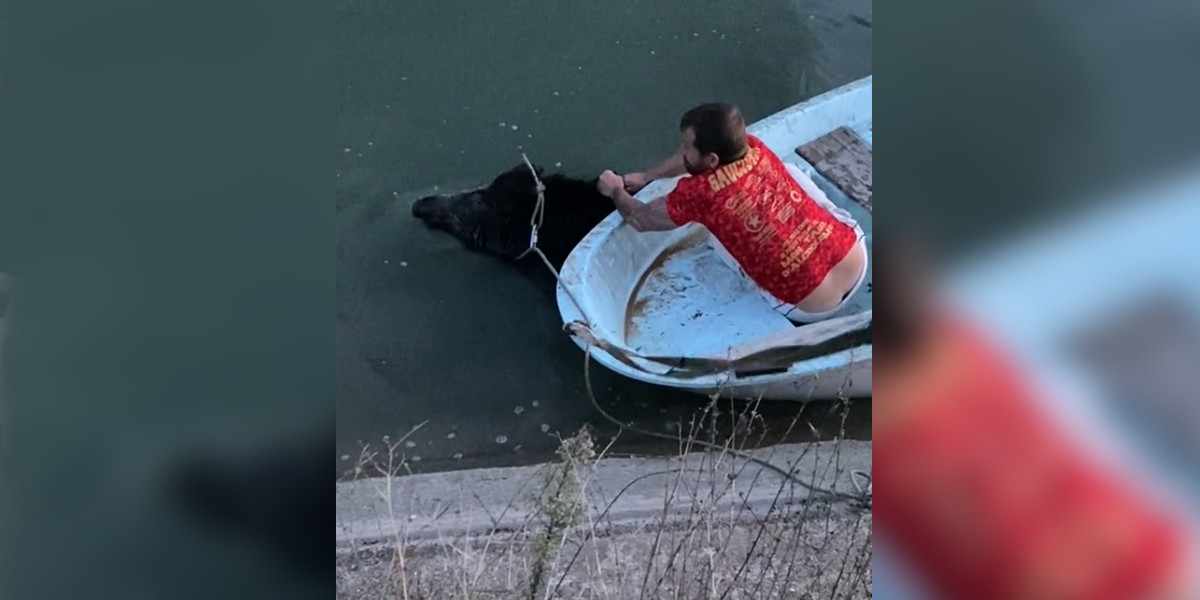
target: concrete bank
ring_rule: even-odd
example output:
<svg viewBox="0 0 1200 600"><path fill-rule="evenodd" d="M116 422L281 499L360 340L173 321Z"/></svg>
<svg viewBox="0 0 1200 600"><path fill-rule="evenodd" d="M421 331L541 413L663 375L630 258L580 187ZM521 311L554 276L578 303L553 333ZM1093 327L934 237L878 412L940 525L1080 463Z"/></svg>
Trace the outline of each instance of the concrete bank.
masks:
<svg viewBox="0 0 1200 600"><path fill-rule="evenodd" d="M339 555L403 538L407 546L418 547L452 538L523 529L539 516L536 498L544 486L546 471L560 465L550 463L541 465L448 472L362 480L337 484L336 538ZM700 507L707 511L745 508L736 512L752 519L787 506L802 504L814 494L762 466L728 454L693 452L684 457L606 458L579 470L587 512L585 518L596 521L597 529L612 531L637 529L664 518L670 520L684 517ZM849 494L858 494L852 480L852 471L871 472L871 443L862 440L803 444L786 444L750 451L753 456L792 472L800 480ZM850 511L862 511L851 502L836 502Z"/></svg>

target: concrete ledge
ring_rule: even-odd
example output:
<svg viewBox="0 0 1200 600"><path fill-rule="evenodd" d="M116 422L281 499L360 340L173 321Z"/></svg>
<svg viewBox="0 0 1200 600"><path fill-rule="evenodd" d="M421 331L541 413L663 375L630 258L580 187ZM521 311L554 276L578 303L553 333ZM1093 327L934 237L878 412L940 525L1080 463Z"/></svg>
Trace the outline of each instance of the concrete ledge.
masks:
<svg viewBox="0 0 1200 600"><path fill-rule="evenodd" d="M543 484L545 470L557 466L553 464L472 470L362 480L337 484L336 538L339 554L402 537L407 545L437 544L443 539L524 529L537 515L533 500ZM642 458L607 458L579 472L584 481L588 517L606 531L629 531L663 519L666 499L675 491L664 516L668 521L681 519L695 508L728 509L743 505L745 518L753 519L765 515L773 504L777 507L823 498L753 462L720 453L695 452L682 457ZM842 441L807 444L787 444L751 451L751 455L793 472L801 480L849 494L858 494L851 480L851 471L871 472L871 442Z"/></svg>

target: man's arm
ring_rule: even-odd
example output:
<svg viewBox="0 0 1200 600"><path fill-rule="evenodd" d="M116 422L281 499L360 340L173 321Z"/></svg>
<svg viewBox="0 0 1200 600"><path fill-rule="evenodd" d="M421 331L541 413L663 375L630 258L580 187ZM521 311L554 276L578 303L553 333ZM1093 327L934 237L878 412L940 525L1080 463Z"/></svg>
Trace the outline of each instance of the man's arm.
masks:
<svg viewBox="0 0 1200 600"><path fill-rule="evenodd" d="M649 203L643 203L632 197L622 186L622 178L610 170L606 170L598 177L597 188L600 193L612 199L617 210L636 231L664 231L678 227L671 218L667 209L665 196L657 198Z"/></svg>
<svg viewBox="0 0 1200 600"><path fill-rule="evenodd" d="M666 196L661 196L648 203L643 203L632 197L623 189L617 189L612 198L618 210L629 224L637 231L665 231L674 229L678 226L669 215L666 204Z"/></svg>

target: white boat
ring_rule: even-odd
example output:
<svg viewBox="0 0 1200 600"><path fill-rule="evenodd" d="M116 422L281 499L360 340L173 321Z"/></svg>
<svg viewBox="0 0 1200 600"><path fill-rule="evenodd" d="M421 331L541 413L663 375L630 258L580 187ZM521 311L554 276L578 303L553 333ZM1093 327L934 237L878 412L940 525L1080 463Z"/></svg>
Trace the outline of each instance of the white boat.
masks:
<svg viewBox="0 0 1200 600"><path fill-rule="evenodd" d="M774 310L745 278L719 259L714 249L719 243L704 227L693 224L667 232L638 232L627 226L616 211L599 224L575 247L561 268L557 297L560 314L573 340L607 368L632 379L708 395L715 393L730 397L799 400L870 396L872 348L869 338L871 285L864 285L831 320L798 328ZM850 212L867 234L868 250L871 245L871 214L799 156L795 148L845 126L870 146L872 133L872 81L869 76L793 106L747 127L783 160L806 172L834 203ZM679 179L654 181L636 195L643 203L670 191ZM842 335L849 329L866 335Z"/></svg>

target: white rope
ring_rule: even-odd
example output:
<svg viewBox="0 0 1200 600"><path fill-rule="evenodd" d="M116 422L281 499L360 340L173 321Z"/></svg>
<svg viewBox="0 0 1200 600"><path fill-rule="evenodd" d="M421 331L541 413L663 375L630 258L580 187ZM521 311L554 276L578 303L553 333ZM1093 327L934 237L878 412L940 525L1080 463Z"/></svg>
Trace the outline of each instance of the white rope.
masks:
<svg viewBox="0 0 1200 600"><path fill-rule="evenodd" d="M545 193L545 186L540 179L535 168L524 152L521 157L529 170L534 180L537 194L537 199L530 218L531 233L529 247L514 259L519 261L532 252L538 255L550 272L554 275L557 285L563 289L574 304L580 315L584 318L586 325L590 327L591 321L584 310L582 305L575 297L569 287L562 283L559 272L538 246L538 233L544 221Z"/></svg>
<svg viewBox="0 0 1200 600"><path fill-rule="evenodd" d="M569 333L580 337L593 343L597 341L591 327L592 323L582 305L574 295L570 288L562 283L560 274L545 254L538 246L538 233L544 221L545 193L545 186L540 179L535 168L524 152L522 158L529 170L534 180L537 193L537 199L530 218L531 233L529 247L514 259L520 260L531 253L537 254L547 268L555 277L556 285L562 288L575 306L583 320L565 324L564 329ZM629 358L621 349L606 345L609 353L619 360L635 368L645 371L645 369Z"/></svg>
<svg viewBox="0 0 1200 600"><path fill-rule="evenodd" d="M545 202L544 197L545 187L538 176L536 170L526 155L522 152L522 158L532 174L535 183L537 194L537 199L530 220L531 231L529 247L517 257L516 261L523 258L529 253L537 249L538 235L539 230L542 225L544 217L544 206Z"/></svg>

